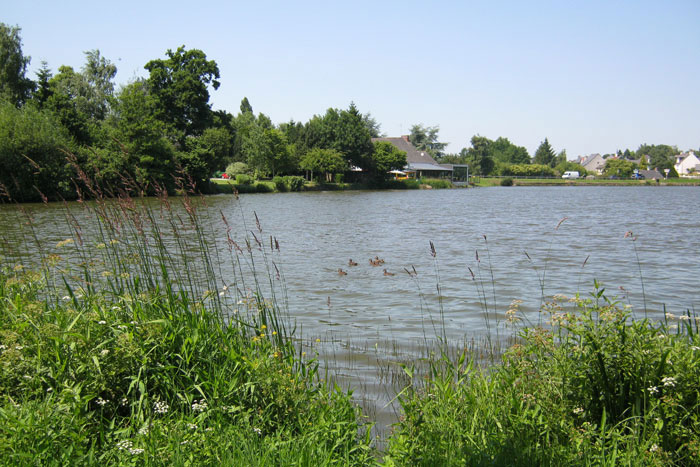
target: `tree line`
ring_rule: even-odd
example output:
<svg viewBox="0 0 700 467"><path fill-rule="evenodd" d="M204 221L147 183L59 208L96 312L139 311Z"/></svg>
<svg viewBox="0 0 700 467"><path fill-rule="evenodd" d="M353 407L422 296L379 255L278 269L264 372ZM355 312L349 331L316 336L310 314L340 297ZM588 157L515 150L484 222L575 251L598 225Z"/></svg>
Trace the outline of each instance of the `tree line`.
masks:
<svg viewBox="0 0 700 467"><path fill-rule="evenodd" d="M96 50L85 52L85 63L80 70L61 65L55 74L44 61L34 81L26 76L30 58L23 55L19 28L0 24L0 188L5 195L17 200L70 199L89 189L88 181L96 186L120 189L137 187L142 192L151 193L161 189L171 191L186 183L206 193L210 176L228 166L254 177L307 173L325 179L354 167L360 168L365 179L381 183L388 171L405 167L406 154L388 143L372 143L371 138L379 135L379 124L368 114L362 114L352 102L347 109L329 108L324 114L315 116L305 123L291 121L276 125L263 113L255 114L247 98L243 99L237 114L211 109L210 94L221 86L218 64L201 50L182 47L166 51L165 57L152 60L143 66L149 74L115 90L116 66Z"/></svg>
<svg viewBox="0 0 700 467"><path fill-rule="evenodd" d="M247 98L243 98L238 113L212 109L209 95L220 87L220 73L217 63L200 50L182 46L144 64L146 75L116 89L114 81L118 68L97 50L85 51L85 63L79 70L63 65L55 72L44 61L33 80L26 75L31 58L23 54L19 28L0 23L0 190L7 197L23 201L47 199L71 199L96 187L127 188L150 194L160 189L172 191L186 184L206 193L210 177L226 168L227 172L259 178L301 174L330 182L336 174L362 174L365 180L380 184L390 171L406 166L406 154L387 142L372 142L372 138L381 136L380 125L369 113L362 114L352 102L347 109L330 108L303 123L292 121L276 124L262 112L256 114ZM409 138L417 148L428 152L440 163L468 164L474 174L545 174L578 169L567 160L565 150L556 153L546 138L531 158L527 150L503 137L493 140L477 135L457 154L445 154L446 143L439 141L439 126L412 125ZM676 147L642 145L635 153L645 156L650 166L667 169L677 151ZM626 149L621 155L631 158L636 154Z"/></svg>

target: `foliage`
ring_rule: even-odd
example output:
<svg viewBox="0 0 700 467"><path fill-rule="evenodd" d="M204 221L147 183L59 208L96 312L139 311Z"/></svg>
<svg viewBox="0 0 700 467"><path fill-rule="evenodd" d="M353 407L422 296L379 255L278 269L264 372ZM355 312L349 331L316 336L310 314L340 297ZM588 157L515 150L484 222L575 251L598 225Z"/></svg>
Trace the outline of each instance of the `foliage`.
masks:
<svg viewBox="0 0 700 467"><path fill-rule="evenodd" d="M590 299L573 298L571 305L557 299L545 305L542 311L550 317L552 328L530 328L520 332L520 341L505 354L502 364L480 371L466 354L456 362L445 357L431 364L431 377L422 389L407 388L400 400L405 415L391 439L386 462L393 465L696 465L700 447L700 392L697 386L700 370L699 340L694 316L683 316L676 331L669 325L632 320L628 308L605 298L603 289L597 288ZM514 326L519 318L516 302L507 313L507 322Z"/></svg>
<svg viewBox="0 0 700 467"><path fill-rule="evenodd" d="M554 170L560 175L561 175L568 171L577 171L581 177L585 177L587 175L587 171L579 164L569 161L565 161L557 164Z"/></svg>
<svg viewBox="0 0 700 467"><path fill-rule="evenodd" d="M90 465L99 460L106 465L257 465L261 463L305 463L365 465L373 461L369 441L358 421L359 414L348 395L317 382L317 363L298 358L275 303L256 292L240 296L243 283L221 288L222 280L215 278L196 204L186 196L180 205L165 200L152 211L136 200L122 199L115 203L100 202L81 208L81 215L91 213L99 225L94 238L68 239L35 254L54 258L40 274L5 262L0 264L0 429L0 457L9 465L22 465L29 459L35 464ZM63 263L58 253L70 247L91 261L80 266ZM174 231L165 231L153 224L154 217L162 217ZM190 231L189 241L165 244L163 237L178 238ZM74 280L76 271L86 282ZM246 261L233 254L232 261Z"/></svg>
<svg viewBox="0 0 700 467"><path fill-rule="evenodd" d="M633 162L621 159L616 159L608 158L606 162L603 175L608 176L616 176L622 178L629 178L632 174L635 168L637 168L637 164Z"/></svg>
<svg viewBox="0 0 700 467"><path fill-rule="evenodd" d="M538 147L533 158L533 164L546 165L552 167L556 166L558 162L556 159L556 155L547 138L538 146Z"/></svg>
<svg viewBox="0 0 700 467"><path fill-rule="evenodd" d="M550 177L556 175L553 169L547 165L533 164L514 164L500 167L500 175L523 177L547 176Z"/></svg>
<svg viewBox="0 0 700 467"><path fill-rule="evenodd" d="M482 137L478 135L474 135L471 139L471 147L462 149L460 153L464 162L470 167L470 173L477 175L487 175L491 173L494 167L494 161L491 155L491 142L488 138Z"/></svg>
<svg viewBox="0 0 700 467"><path fill-rule="evenodd" d="M289 191L297 192L302 190L304 186L305 182L304 178L300 176L287 176L283 177L285 185L286 185Z"/></svg>
<svg viewBox="0 0 700 467"><path fill-rule="evenodd" d="M646 156L649 167L660 170L673 168L674 162L674 156L680 153L677 147L662 144L660 145L655 145L641 144L636 153L638 157Z"/></svg>
<svg viewBox="0 0 700 467"><path fill-rule="evenodd" d="M403 168L407 165L406 158L406 152L400 150L395 146L388 142L379 141L373 143L374 149L371 156L372 164L372 171L375 177L376 178L383 179L387 177L387 173L392 170L399 170Z"/></svg>
<svg viewBox="0 0 700 467"><path fill-rule="evenodd" d="M304 170L325 174L327 181L331 181L333 173L342 172L347 169L347 163L340 152L330 149L324 149L314 148L305 154L301 160L300 167Z"/></svg>
<svg viewBox="0 0 700 467"><path fill-rule="evenodd" d="M235 162L228 165L225 171L230 177L235 178L239 174L249 174L251 173L248 165L242 162Z"/></svg>
<svg viewBox="0 0 700 467"><path fill-rule="evenodd" d="M418 150L428 152L433 158L440 158L444 153L444 149L448 144L438 140L439 126L426 127L422 124L415 124L411 126L410 131L409 140Z"/></svg>
<svg viewBox="0 0 700 467"><path fill-rule="evenodd" d="M507 177L500 180L500 186L513 186L513 179L509 177Z"/></svg>
<svg viewBox="0 0 700 467"><path fill-rule="evenodd" d="M453 186L450 180L442 179L436 179L427 178L421 179L419 181L420 184L429 186L434 189L441 189L452 188Z"/></svg>
<svg viewBox="0 0 700 467"><path fill-rule="evenodd" d="M237 186L238 185L249 185L251 184L253 180L251 176L244 174L237 174L235 177Z"/></svg>
<svg viewBox="0 0 700 467"><path fill-rule="evenodd" d="M17 201L33 201L40 200L42 195L53 198L61 197L73 198L73 187L69 180L73 174L66 157L72 146L68 134L52 114L43 112L32 106L28 106L18 109L11 103L0 101L0 193L7 191L6 195Z"/></svg>
<svg viewBox="0 0 700 467"><path fill-rule="evenodd" d="M186 50L184 45L173 51L169 48L166 53L167 58L149 61L144 67L150 74L147 80L149 91L156 103L155 110L157 118L164 122L177 140L183 143L185 138L189 136L198 136L212 123L213 117L209 101L209 96L208 86L210 85L216 90L219 86L219 70L215 61L207 59L206 54L198 49Z"/></svg>
<svg viewBox="0 0 700 467"><path fill-rule="evenodd" d="M34 88L34 84L31 79L26 77L26 71L31 59L23 55L20 33L21 29L18 27L9 26L0 22L0 100L6 100L19 108L29 97L31 92Z"/></svg>

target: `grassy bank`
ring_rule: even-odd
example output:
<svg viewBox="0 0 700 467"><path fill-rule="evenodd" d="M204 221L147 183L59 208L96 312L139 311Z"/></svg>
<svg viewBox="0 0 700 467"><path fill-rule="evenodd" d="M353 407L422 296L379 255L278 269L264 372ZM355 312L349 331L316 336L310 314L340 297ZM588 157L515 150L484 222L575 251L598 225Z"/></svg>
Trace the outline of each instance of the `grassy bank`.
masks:
<svg viewBox="0 0 700 467"><path fill-rule="evenodd" d="M557 178L553 178L537 179L519 178L507 177L513 180L513 186L700 186L700 179L671 178L667 180L660 180L658 183L653 180L613 179L579 179L573 180ZM481 187L500 186L504 178L498 177L479 177L476 185Z"/></svg>
<svg viewBox="0 0 700 467"><path fill-rule="evenodd" d="M601 288L588 299L558 297L542 308L548 319L548 326L526 329L520 333L521 341L506 352L500 365L481 370L467 354L457 361L445 357L432 361L429 379L415 382L399 397L404 415L391 438L386 465L611 465L700 465L700 340L698 336L698 318L689 314L680 317L668 316L668 323L658 323L632 319L630 309L617 302L607 299ZM512 326L518 326L518 306L515 302L505 316Z"/></svg>
<svg viewBox="0 0 700 467"><path fill-rule="evenodd" d="M366 465L373 460L369 437L350 395L319 380L316 361L293 346L290 328L274 297L274 277L266 277L268 287L248 267L256 260L261 268L273 268L270 256L276 251L272 236L267 252L261 250L261 226L240 243L228 236L228 254L212 251L212 240L202 228L201 201L185 197L171 202L164 194L157 209L127 197L81 204L65 212L75 235L47 248L36 239L35 260L44 265L37 270L4 258L0 267L0 457L4 465ZM215 258L233 262L241 276L225 279L216 275ZM33 246L30 212L16 213L28 227L27 248ZM173 209L173 203L183 203L182 209ZM80 258L72 263L62 257Z"/></svg>
<svg viewBox="0 0 700 467"><path fill-rule="evenodd" d="M355 183L332 182L324 183L320 183L316 181L306 182L297 189L291 189L287 186L280 186L271 181L258 181L242 185L234 182L236 181L220 179L210 179L214 190L219 193L259 193L276 192L299 191L333 191L356 190L365 190L388 189L392 190L415 189L428 187L433 188L449 188L453 186L449 181L436 179L406 180L387 180L380 183L371 183L367 182Z"/></svg>

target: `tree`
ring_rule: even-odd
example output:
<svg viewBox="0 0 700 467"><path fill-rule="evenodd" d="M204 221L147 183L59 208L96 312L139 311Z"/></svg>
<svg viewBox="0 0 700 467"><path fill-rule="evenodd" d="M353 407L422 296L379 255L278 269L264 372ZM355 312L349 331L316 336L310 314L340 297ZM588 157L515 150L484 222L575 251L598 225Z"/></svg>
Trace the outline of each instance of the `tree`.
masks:
<svg viewBox="0 0 700 467"><path fill-rule="evenodd" d="M66 151L72 151L70 137L60 123L52 113L41 111L34 106L28 105L18 109L13 103L0 101L0 184L15 200L22 201L39 200L42 193L52 199L69 198L73 195L70 179L72 174L66 160Z"/></svg>
<svg viewBox="0 0 700 467"><path fill-rule="evenodd" d="M509 164L526 164L530 163L530 156L528 153L527 149L521 146L517 146L510 142L507 138L500 137L491 143L490 154L494 161Z"/></svg>
<svg viewBox="0 0 700 467"><path fill-rule="evenodd" d="M219 70L215 61L207 59L205 53L198 49L186 50L184 44L175 51L169 49L166 53L168 58L149 61L144 67L150 74L147 81L150 92L157 104L156 109L156 116L167 125L175 138L183 146L186 137L201 135L205 128L211 125L213 116L209 102L210 97L208 88L210 84L215 90L219 88Z"/></svg>
<svg viewBox="0 0 700 467"><path fill-rule="evenodd" d="M423 126L423 124L415 124L411 126L409 139L414 146L419 150L427 152L434 158L440 158L444 153L444 149L448 144L438 141L439 126L427 127Z"/></svg>
<svg viewBox="0 0 700 467"><path fill-rule="evenodd" d="M533 163L543 165L547 165L553 168L556 164L556 155L547 138L541 143L537 149L533 159Z"/></svg>
<svg viewBox="0 0 700 467"><path fill-rule="evenodd" d="M46 61L42 61L41 67L37 74L36 89L33 95L34 100L41 109L53 92L50 86L50 81L53 75Z"/></svg>
<svg viewBox="0 0 700 467"><path fill-rule="evenodd" d="M249 102L247 97L244 97L241 102L240 107L240 112L243 113L248 113L253 114L253 110L252 106Z"/></svg>
<svg viewBox="0 0 700 467"><path fill-rule="evenodd" d="M492 141L485 137L474 135L471 139L471 148L463 148L460 153L464 162L470 167L470 173L478 175L488 175L494 169L494 161L491 155L491 147Z"/></svg>
<svg viewBox="0 0 700 467"><path fill-rule="evenodd" d="M86 58L86 64L83 66L81 74L84 78L87 85L87 93L86 98L92 118L99 120L103 120L106 116L112 102L114 87L113 80L117 72L116 66L102 56L99 50L95 49L90 51L85 52Z"/></svg>
<svg viewBox="0 0 700 467"><path fill-rule="evenodd" d="M325 179L330 182L334 173L344 172L347 168L347 164L342 154L335 150L331 149L313 148L303 156L300 163L300 167L311 172L313 178L313 172L321 173L325 174Z"/></svg>
<svg viewBox="0 0 700 467"><path fill-rule="evenodd" d="M369 131L371 138L376 138L384 136L381 130L381 125L377 122L375 118L372 117L370 113L362 115L362 119L366 127Z"/></svg>
<svg viewBox="0 0 700 467"><path fill-rule="evenodd" d="M642 155L640 159L639 165L639 169L643 170L647 170L648 169L648 165L646 156L644 155Z"/></svg>
<svg viewBox="0 0 700 467"><path fill-rule="evenodd" d="M32 80L26 77L26 71L31 59L23 55L22 48L22 43L20 35L21 28L8 26L4 23L0 23L0 98L8 101L19 108L29 97L31 92L34 88L34 84Z"/></svg>
<svg viewBox="0 0 700 467"><path fill-rule="evenodd" d="M666 169L671 169L674 164L674 157L680 152L677 147L666 145L653 145L641 144L636 153L637 157L647 156L648 166L652 168L661 170Z"/></svg>
<svg viewBox="0 0 700 467"><path fill-rule="evenodd" d="M384 179L389 171L402 169L407 165L406 152L400 150L391 143L378 141L373 143L374 147L374 150L371 157L372 159L372 171L376 179Z"/></svg>
<svg viewBox="0 0 700 467"><path fill-rule="evenodd" d="M604 172L604 176L612 176L622 178L629 178L637 167L637 164L623 159L618 159L608 158L605 165Z"/></svg>

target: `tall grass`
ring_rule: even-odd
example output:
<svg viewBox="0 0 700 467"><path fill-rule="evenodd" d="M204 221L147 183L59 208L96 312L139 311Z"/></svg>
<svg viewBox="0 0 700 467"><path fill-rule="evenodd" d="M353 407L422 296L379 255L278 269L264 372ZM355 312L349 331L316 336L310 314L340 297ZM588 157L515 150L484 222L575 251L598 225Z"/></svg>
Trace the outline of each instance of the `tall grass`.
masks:
<svg viewBox="0 0 700 467"><path fill-rule="evenodd" d="M182 196L172 200L164 190L157 189L156 202L131 197L125 188L106 196L85 179L82 185L92 200L64 206L71 236L49 247L36 236L25 239L40 261L33 263L17 260L7 248L0 269L0 458L10 466L30 463L73 465L104 463L112 465L174 464L219 465L288 465L365 464L373 462L368 430L361 425L359 411L351 402L351 395L317 380L318 362L301 355L293 342L294 329L278 299L284 295L283 276L274 259L280 244L270 235L268 244L258 219L244 240L232 238L230 221L221 215L228 228L223 253L216 245L216 239L204 226L212 215L203 198L193 197L182 183ZM234 262L234 277L220 276L222 261ZM32 232L32 213L26 210L16 215Z"/></svg>
<svg viewBox="0 0 700 467"><path fill-rule="evenodd" d="M630 309L607 297L597 283L596 290L589 298L557 298L542 306L549 320L545 325L523 329L519 334L521 341L506 352L500 365L481 369L467 352L457 359L441 358L431 363L432 371L427 381L415 381L399 396L404 416L390 439L385 463L391 465L697 465L700 453L700 346L697 316L668 317L678 320L678 324L631 320ZM514 327L522 317L510 312L507 319Z"/></svg>

